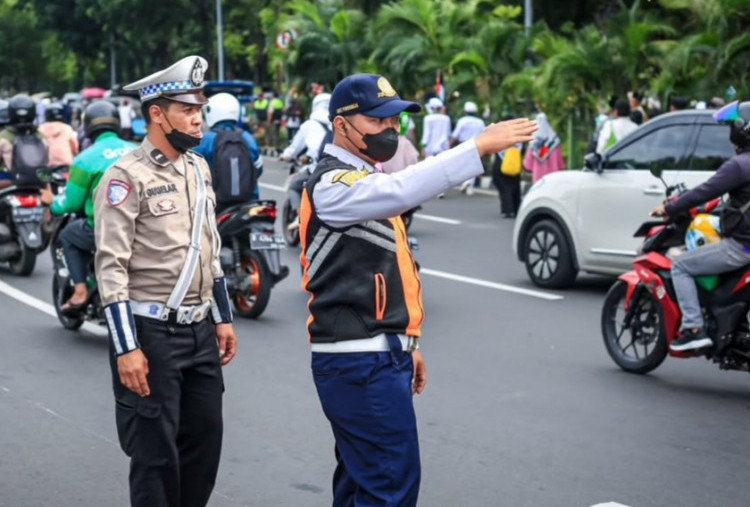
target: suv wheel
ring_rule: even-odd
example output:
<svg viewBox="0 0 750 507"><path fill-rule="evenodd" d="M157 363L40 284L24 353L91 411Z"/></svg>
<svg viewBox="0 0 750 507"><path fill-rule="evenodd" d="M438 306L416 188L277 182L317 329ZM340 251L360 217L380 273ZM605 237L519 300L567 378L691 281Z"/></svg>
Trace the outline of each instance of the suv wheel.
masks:
<svg viewBox="0 0 750 507"><path fill-rule="evenodd" d="M534 224L525 236L524 245L524 261L528 275L535 285L545 288L563 288L572 284L577 274L573 264L572 255L564 234L561 228L554 220L546 219Z"/></svg>

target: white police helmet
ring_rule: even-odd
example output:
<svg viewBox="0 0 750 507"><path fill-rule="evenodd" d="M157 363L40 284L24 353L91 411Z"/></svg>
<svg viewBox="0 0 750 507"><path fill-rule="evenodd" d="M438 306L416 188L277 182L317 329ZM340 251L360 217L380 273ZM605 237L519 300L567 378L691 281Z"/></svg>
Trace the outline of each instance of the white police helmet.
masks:
<svg viewBox="0 0 750 507"><path fill-rule="evenodd" d="M206 122L209 128L213 127L216 123L229 120L237 122L240 120L241 110L241 105L237 98L228 93L219 93L212 96L208 99L208 103L204 107L204 111Z"/></svg>

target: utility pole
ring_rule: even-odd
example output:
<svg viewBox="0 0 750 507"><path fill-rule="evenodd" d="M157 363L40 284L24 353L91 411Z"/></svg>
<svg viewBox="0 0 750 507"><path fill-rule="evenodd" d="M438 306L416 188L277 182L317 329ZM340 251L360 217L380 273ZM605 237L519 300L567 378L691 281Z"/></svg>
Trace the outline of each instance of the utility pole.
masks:
<svg viewBox="0 0 750 507"><path fill-rule="evenodd" d="M111 84L111 88L114 88L116 81L116 54L114 42L114 34L110 31L109 43L110 41L110 50Z"/></svg>
<svg viewBox="0 0 750 507"><path fill-rule="evenodd" d="M217 39L218 57L218 80L223 81L224 79L224 62L223 39L222 14L222 0L216 0Z"/></svg>
<svg viewBox="0 0 750 507"><path fill-rule="evenodd" d="M524 13L524 30L526 38L530 37L531 29L533 22L533 11L532 0L525 0Z"/></svg>

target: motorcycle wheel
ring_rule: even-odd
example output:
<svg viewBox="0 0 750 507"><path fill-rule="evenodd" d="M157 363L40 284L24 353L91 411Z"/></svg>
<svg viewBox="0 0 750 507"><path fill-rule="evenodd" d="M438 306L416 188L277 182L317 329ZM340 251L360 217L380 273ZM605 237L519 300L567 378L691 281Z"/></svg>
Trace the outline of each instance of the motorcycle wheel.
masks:
<svg viewBox="0 0 750 507"><path fill-rule="evenodd" d="M297 217L297 213L293 210L289 199L285 199L283 205L282 209L281 226L284 239L287 244L288 245L293 247L298 245L300 241L298 228L290 231L287 226Z"/></svg>
<svg viewBox="0 0 750 507"><path fill-rule="evenodd" d="M250 287L247 293L237 293L233 294L233 301L235 310L238 315L247 318L257 318L262 314L269 302L272 283L270 273L259 255L253 251L247 251L242 254L241 264L243 269L248 277L250 277Z"/></svg>
<svg viewBox="0 0 750 507"><path fill-rule="evenodd" d="M76 330L80 328L84 322L84 318L81 316L71 316L63 314L61 309L63 304L72 294L72 289L68 284L61 288L61 281L59 276L53 275L52 294L56 313L59 320L65 329L72 330Z"/></svg>
<svg viewBox="0 0 750 507"><path fill-rule="evenodd" d="M629 326L625 326L623 321L626 314L625 305L627 286L625 282L618 280L608 291L603 305L601 325L604 342L610 356L616 364L626 371L638 374L645 374L657 368L667 356L668 347L664 325L662 308L652 294L646 290L638 291L637 297L631 300L634 312Z"/></svg>
<svg viewBox="0 0 750 507"><path fill-rule="evenodd" d="M9 269L12 274L19 276L28 276L33 272L36 261L36 252L32 249L28 248L25 244L21 244L21 253L16 257L9 261Z"/></svg>

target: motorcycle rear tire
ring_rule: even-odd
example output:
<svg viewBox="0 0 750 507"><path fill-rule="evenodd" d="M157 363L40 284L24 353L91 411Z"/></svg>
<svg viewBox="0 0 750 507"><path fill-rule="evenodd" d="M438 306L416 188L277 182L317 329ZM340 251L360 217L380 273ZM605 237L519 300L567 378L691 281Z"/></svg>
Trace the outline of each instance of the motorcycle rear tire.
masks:
<svg viewBox="0 0 750 507"><path fill-rule="evenodd" d="M618 331L616 322L618 309L621 309L624 317L624 303L627 291L627 284L620 279L613 284L606 295L602 309L601 325L604 344L610 356L619 367L630 373L645 374L657 368L664 360L668 353L668 347L664 325L663 314L661 306L651 293L646 290L639 291L637 298L632 299L630 304L635 306L636 310L629 328ZM629 334L630 342L627 346L623 347L621 341L625 332ZM625 352L631 348L635 357L630 356ZM644 330L650 330L650 336L645 336ZM649 344L653 345L650 351L646 348ZM643 355L639 352L639 347L643 347ZM635 334L641 332L641 337Z"/></svg>
<svg viewBox="0 0 750 507"><path fill-rule="evenodd" d="M33 271L35 266L37 254L35 250L28 247L24 244L21 244L21 251L19 255L9 261L9 269L12 274L19 276L29 276Z"/></svg>
<svg viewBox="0 0 750 507"><path fill-rule="evenodd" d="M284 239L288 246L292 246L293 247L298 245L300 241L299 232L299 228L289 231L288 226L297 216L292 207L289 199L285 199L282 208L281 226Z"/></svg>
<svg viewBox="0 0 750 507"><path fill-rule="evenodd" d="M53 276L52 291L53 300L56 313L59 320L65 329L72 330L78 330L83 324L85 319L81 316L70 316L63 314L61 308L64 303L72 294L73 290L69 286L61 287L61 281L58 275Z"/></svg>
<svg viewBox="0 0 750 507"><path fill-rule="evenodd" d="M273 283L270 272L259 254L251 249L242 253L241 263L246 273L251 279L251 286L248 293L234 293L232 297L235 310L238 315L245 318L257 318L262 314L267 306L270 299L270 294Z"/></svg>

